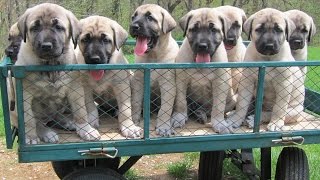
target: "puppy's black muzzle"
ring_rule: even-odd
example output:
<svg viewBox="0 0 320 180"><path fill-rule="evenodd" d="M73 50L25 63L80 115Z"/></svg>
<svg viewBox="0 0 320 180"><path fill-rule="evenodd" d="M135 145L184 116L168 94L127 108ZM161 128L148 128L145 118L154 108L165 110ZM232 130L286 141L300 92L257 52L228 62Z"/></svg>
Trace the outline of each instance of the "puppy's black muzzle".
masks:
<svg viewBox="0 0 320 180"><path fill-rule="evenodd" d="M290 38L289 40L290 48L293 50L303 49L305 45L305 41L301 38Z"/></svg>

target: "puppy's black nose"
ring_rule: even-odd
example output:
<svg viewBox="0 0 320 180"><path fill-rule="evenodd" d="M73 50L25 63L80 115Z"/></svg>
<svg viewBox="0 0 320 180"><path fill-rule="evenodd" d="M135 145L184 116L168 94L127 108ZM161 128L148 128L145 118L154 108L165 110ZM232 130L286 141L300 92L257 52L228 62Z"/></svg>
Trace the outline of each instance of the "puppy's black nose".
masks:
<svg viewBox="0 0 320 180"><path fill-rule="evenodd" d="M93 64L99 64L101 60L101 58L97 55L92 56L90 58L90 62Z"/></svg>
<svg viewBox="0 0 320 180"><path fill-rule="evenodd" d="M137 23L131 25L132 30L139 30L140 29L140 25Z"/></svg>
<svg viewBox="0 0 320 180"><path fill-rule="evenodd" d="M301 46L302 44L302 40L295 40L292 42L296 45Z"/></svg>
<svg viewBox="0 0 320 180"><path fill-rule="evenodd" d="M265 49L268 50L274 50L274 44L273 43L269 43L265 45Z"/></svg>
<svg viewBox="0 0 320 180"><path fill-rule="evenodd" d="M208 44L206 43L199 43L198 45L198 49L201 50L208 50Z"/></svg>
<svg viewBox="0 0 320 180"><path fill-rule="evenodd" d="M12 56L13 54L13 49L12 48L9 48L5 49L5 54L8 56Z"/></svg>
<svg viewBox="0 0 320 180"><path fill-rule="evenodd" d="M53 48L53 44L50 42L45 42L41 44L41 49L44 51L48 51L52 49Z"/></svg>
<svg viewBox="0 0 320 180"><path fill-rule="evenodd" d="M226 41L229 45L230 44L235 45L236 43L236 39L234 38L227 38Z"/></svg>

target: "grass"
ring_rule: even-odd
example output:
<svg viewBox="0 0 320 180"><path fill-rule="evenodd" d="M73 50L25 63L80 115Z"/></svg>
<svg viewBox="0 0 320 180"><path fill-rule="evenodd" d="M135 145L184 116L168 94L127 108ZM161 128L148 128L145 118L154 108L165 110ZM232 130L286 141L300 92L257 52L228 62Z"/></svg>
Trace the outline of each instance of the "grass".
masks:
<svg viewBox="0 0 320 180"><path fill-rule="evenodd" d="M185 179L188 177L189 173L188 173L191 169L195 163L199 158L199 153L185 153L182 161L173 163L168 165L167 167L167 171L169 174L177 179Z"/></svg>

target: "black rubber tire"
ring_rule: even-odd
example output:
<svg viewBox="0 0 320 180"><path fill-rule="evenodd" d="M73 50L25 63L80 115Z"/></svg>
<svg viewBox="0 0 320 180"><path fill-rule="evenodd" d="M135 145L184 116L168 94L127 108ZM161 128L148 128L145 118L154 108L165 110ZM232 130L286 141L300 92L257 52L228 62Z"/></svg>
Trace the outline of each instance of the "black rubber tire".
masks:
<svg viewBox="0 0 320 180"><path fill-rule="evenodd" d="M125 180L125 179L122 175L111 169L98 168L90 167L92 168L79 169L69 174L61 180Z"/></svg>
<svg viewBox="0 0 320 180"><path fill-rule="evenodd" d="M107 158L96 159L96 161L95 163L95 159L87 159L84 166L84 160L78 160L58 161L52 161L51 163L54 170L57 175L60 179L62 179L69 174L79 169L89 168L94 167L105 169L109 168L110 169L117 170L119 166L120 162L120 157L117 157L113 159Z"/></svg>
<svg viewBox="0 0 320 180"><path fill-rule="evenodd" d="M309 169L308 160L304 150L301 149L296 147L284 147L281 152L278 158L275 179L278 180L309 180Z"/></svg>
<svg viewBox="0 0 320 180"><path fill-rule="evenodd" d="M223 162L225 158L225 151L210 151L208 152L201 152L200 155L199 165L198 172L198 180L221 180L223 175Z"/></svg>

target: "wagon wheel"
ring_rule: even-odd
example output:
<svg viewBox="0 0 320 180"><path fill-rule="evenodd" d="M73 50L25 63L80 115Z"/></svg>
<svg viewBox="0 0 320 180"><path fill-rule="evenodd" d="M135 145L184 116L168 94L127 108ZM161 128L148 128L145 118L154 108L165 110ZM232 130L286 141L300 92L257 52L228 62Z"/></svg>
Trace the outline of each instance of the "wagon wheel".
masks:
<svg viewBox="0 0 320 180"><path fill-rule="evenodd" d="M110 169L117 170L119 166L120 162L120 157L117 157L113 159L109 158L94 159L78 160L58 161L52 161L51 163L54 170L57 175L61 180L69 174L79 169L89 168L94 167L104 169Z"/></svg>
<svg viewBox="0 0 320 180"><path fill-rule="evenodd" d="M92 168L79 169L71 173L62 179L65 180L89 180L87 179L94 180L125 180L125 178L120 174L113 170L106 168L108 169L100 168L96 168L90 167Z"/></svg>
<svg viewBox="0 0 320 180"><path fill-rule="evenodd" d="M200 155L199 165L198 174L198 179L200 180L204 180L208 179L213 180L220 180L222 179L223 161L225 158L225 151L210 151L208 152L201 152Z"/></svg>
<svg viewBox="0 0 320 180"><path fill-rule="evenodd" d="M275 179L278 180L308 180L309 178L309 169L308 160L304 150L301 149L296 147L285 147L281 152L278 158L276 170L276 175Z"/></svg>

